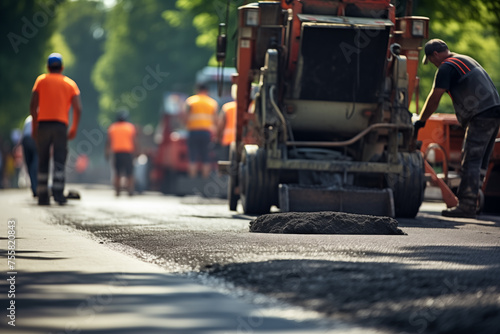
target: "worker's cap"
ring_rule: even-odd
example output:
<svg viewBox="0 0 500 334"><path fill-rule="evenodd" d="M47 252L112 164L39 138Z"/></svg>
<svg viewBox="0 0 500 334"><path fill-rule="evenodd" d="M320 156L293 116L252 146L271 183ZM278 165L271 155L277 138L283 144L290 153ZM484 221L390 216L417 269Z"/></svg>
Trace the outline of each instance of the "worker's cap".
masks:
<svg viewBox="0 0 500 334"><path fill-rule="evenodd" d="M439 39L430 39L425 45L425 53L422 61L423 65L428 63L428 56L432 55L434 51L435 52L441 52L449 49L447 45L443 40Z"/></svg>
<svg viewBox="0 0 500 334"><path fill-rule="evenodd" d="M118 121L125 121L127 120L129 116L129 112L128 111L123 109L124 110L120 110L117 112L116 119Z"/></svg>
<svg viewBox="0 0 500 334"><path fill-rule="evenodd" d="M58 67L62 67L62 55L58 53L53 53L49 55L47 63L48 67L53 67L57 68Z"/></svg>
<svg viewBox="0 0 500 334"><path fill-rule="evenodd" d="M199 92L208 91L208 87L206 83L202 82L196 85L196 90Z"/></svg>

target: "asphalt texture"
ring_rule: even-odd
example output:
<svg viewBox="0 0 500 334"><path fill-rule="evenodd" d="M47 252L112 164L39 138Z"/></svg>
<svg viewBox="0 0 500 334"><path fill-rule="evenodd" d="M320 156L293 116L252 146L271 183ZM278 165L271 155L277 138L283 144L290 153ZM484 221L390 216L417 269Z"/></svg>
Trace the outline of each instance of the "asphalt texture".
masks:
<svg viewBox="0 0 500 334"><path fill-rule="evenodd" d="M456 219L441 217L442 203L424 203L416 219L398 219L398 228L405 234L387 235L347 235L250 233L250 222L258 218L228 211L226 201L196 197L172 197L149 193L143 196L114 198L111 189L82 189L82 200L70 202L67 206L45 208L51 224L91 233L94 242L150 263L158 265L166 272L187 276L215 289L220 289L256 304L270 304L274 302L297 307L334 323L349 324L366 332L389 333L500 333L500 216L479 215L477 219Z"/></svg>
<svg viewBox="0 0 500 334"><path fill-rule="evenodd" d="M290 212L266 214L260 216L250 222L249 232L272 233L305 234L381 234L390 235L405 234L398 227L398 223L394 218L327 211L319 212Z"/></svg>

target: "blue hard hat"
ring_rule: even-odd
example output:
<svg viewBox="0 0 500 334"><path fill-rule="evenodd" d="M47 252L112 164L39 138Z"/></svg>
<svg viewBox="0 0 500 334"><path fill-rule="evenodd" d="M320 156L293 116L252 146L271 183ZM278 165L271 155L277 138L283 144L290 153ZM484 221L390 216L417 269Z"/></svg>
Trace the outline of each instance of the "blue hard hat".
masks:
<svg viewBox="0 0 500 334"><path fill-rule="evenodd" d="M62 55L58 53L53 53L49 55L47 63L48 67L61 67L62 65Z"/></svg>

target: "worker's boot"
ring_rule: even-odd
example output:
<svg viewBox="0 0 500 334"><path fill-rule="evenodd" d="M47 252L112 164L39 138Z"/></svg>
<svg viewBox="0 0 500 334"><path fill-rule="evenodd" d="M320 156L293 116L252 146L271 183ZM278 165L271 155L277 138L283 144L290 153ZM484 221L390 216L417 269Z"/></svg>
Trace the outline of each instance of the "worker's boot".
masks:
<svg viewBox="0 0 500 334"><path fill-rule="evenodd" d="M67 204L67 200L63 193L64 192L57 191L59 192L54 192L53 196L55 201L56 202L60 205L64 205Z"/></svg>
<svg viewBox="0 0 500 334"><path fill-rule="evenodd" d="M464 205L459 204L458 206L444 210L442 212L442 216L448 217L459 218L476 218L476 209L474 206L470 206Z"/></svg>
<svg viewBox="0 0 500 334"><path fill-rule="evenodd" d="M46 193L40 193L38 196L38 205L44 206L49 205L50 205L50 198L48 194Z"/></svg>

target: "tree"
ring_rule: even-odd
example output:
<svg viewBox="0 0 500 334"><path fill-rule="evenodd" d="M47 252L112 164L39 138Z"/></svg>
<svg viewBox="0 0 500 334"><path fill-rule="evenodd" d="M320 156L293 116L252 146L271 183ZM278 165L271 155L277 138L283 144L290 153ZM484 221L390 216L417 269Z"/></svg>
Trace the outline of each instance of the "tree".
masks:
<svg viewBox="0 0 500 334"><path fill-rule="evenodd" d="M0 82L0 135L8 133L13 128L20 127L25 117L29 115L29 104L32 87L37 76L44 71L45 63L49 52L48 48L50 39L55 28L55 20L59 6L65 0L2 0L0 4L0 25L2 33L2 38L0 44L0 66L2 78Z"/></svg>
<svg viewBox="0 0 500 334"><path fill-rule="evenodd" d="M468 54L478 60L490 74L496 85L500 88L500 60L498 56L500 37L500 2L496 0L460 0L456 1L416 0L394 0L398 16L405 15L407 5L412 4L413 15L426 16L430 18L430 38L438 37L447 41L451 49L459 52ZM198 29L197 45L213 50L215 46L218 27L218 23L228 21L229 25L229 37L228 64L234 65L237 9L245 1L234 1L216 0L212 1L192 0L177 0L175 10L166 11L163 16L172 26L181 26L190 22L185 18L189 15L194 15L193 25ZM435 68L431 66L420 66L419 73L422 78L420 90L423 97L431 89ZM440 106L440 112L453 112L452 101L445 97ZM211 62L215 65L215 60L212 56ZM226 19L228 8L230 16Z"/></svg>
<svg viewBox="0 0 500 334"><path fill-rule="evenodd" d="M84 110L80 122L80 129L93 129L99 126L97 120L99 112L98 97L98 93L93 84L90 75L98 59L103 53L103 47L105 39L104 25L106 17L106 12L102 3L94 1L78 1L72 1L65 4L60 8L60 18L58 21L57 29L54 36L60 36L63 41L64 46L57 42L58 38L53 41L55 51L65 46L68 50L68 54L63 54L65 61L65 67L64 74L75 80L79 87L81 92L82 103ZM82 136L80 130L78 136Z"/></svg>
<svg viewBox="0 0 500 334"><path fill-rule="evenodd" d="M476 59L485 69L489 73L497 88L500 88L500 59L498 55L500 51L500 4L497 0L443 1L420 0L416 8L416 15L428 16L430 20L430 38L439 38L445 40L452 51L469 55ZM436 68L432 65L420 65L419 74L422 79L420 86L421 98L424 99L431 88ZM451 100L448 96L444 96L437 112L453 113L454 109ZM494 12L490 10L497 8Z"/></svg>
<svg viewBox="0 0 500 334"><path fill-rule="evenodd" d="M135 1L123 0L118 2L109 14L105 27L107 38L105 45L105 53L99 60L93 72L93 81L101 95L100 102L101 113L100 118L101 124L105 126L114 118L113 114L120 109L129 109L132 121L142 124L158 124L158 113L164 91L172 90L185 92L191 90L195 72L207 63L210 53L197 47L194 42L196 35L195 28L177 29L168 25L160 14L174 7L172 3L158 0L142 0L139 5Z"/></svg>
<svg viewBox="0 0 500 334"><path fill-rule="evenodd" d="M417 13L425 13L433 19L448 22L452 21L461 22L472 20L476 21L482 24L483 27L487 27L495 31L497 38L500 38L500 2L497 0L462 0L448 1L422 0L418 0L417 4Z"/></svg>
<svg viewBox="0 0 500 334"><path fill-rule="evenodd" d="M197 0L193 1L185 0L177 0L175 10L168 10L163 13L163 16L172 27L183 27L191 25L197 29L198 35L196 38L196 44L200 47L212 51L212 56L210 60L210 65L217 65L214 57L217 37L219 32L219 23L225 23L227 28L228 41L227 60L227 65L235 68L236 46L237 17L238 19L237 8L247 2L242 0L219 0L207 1Z"/></svg>

